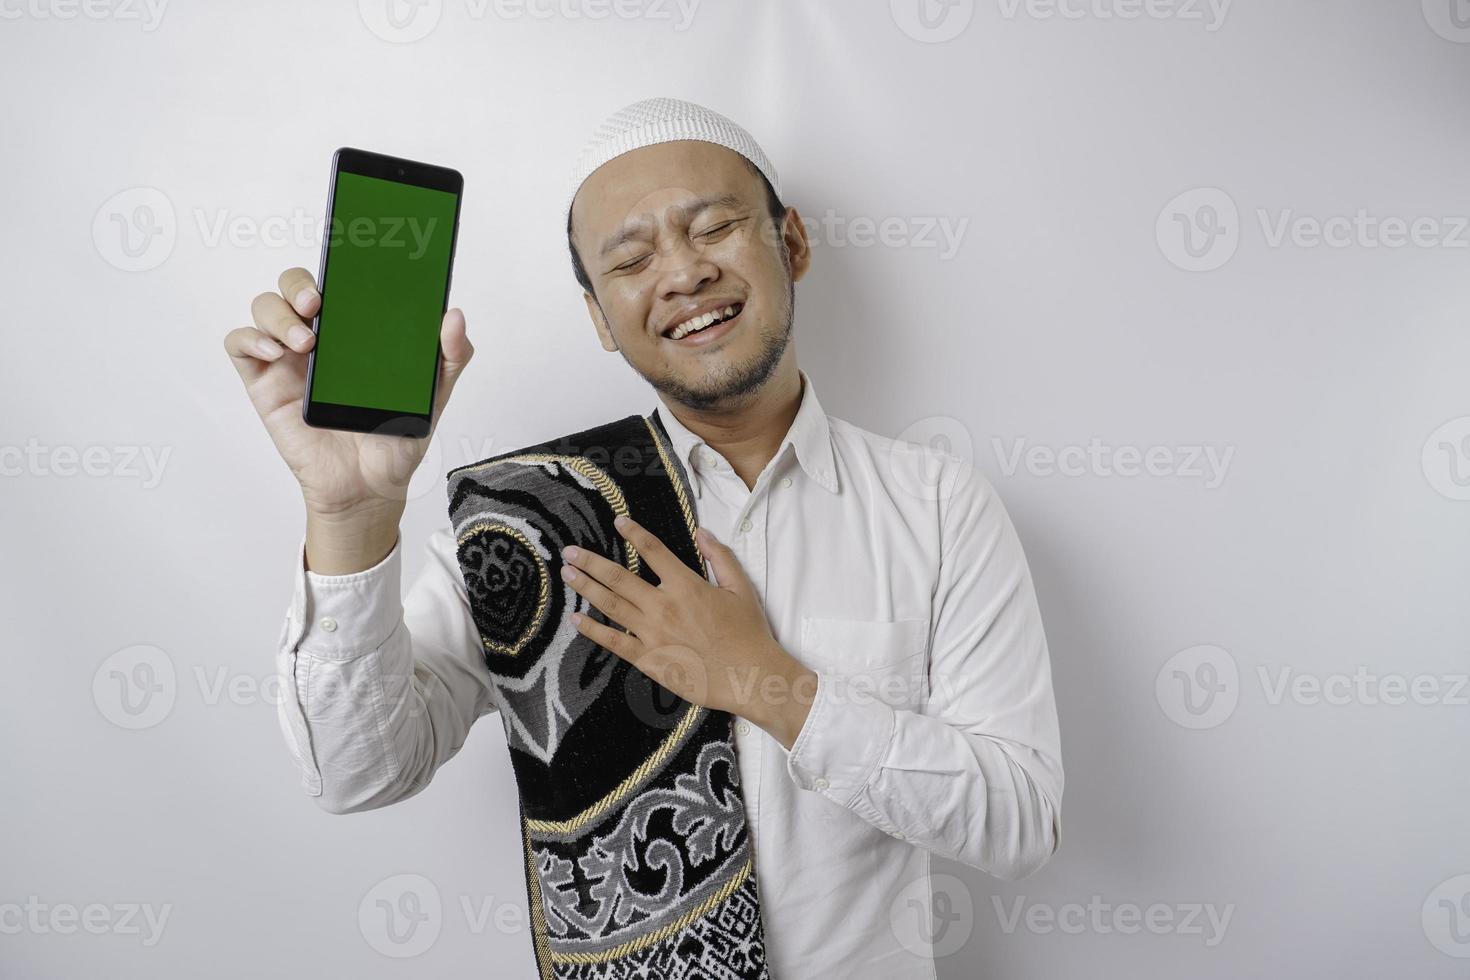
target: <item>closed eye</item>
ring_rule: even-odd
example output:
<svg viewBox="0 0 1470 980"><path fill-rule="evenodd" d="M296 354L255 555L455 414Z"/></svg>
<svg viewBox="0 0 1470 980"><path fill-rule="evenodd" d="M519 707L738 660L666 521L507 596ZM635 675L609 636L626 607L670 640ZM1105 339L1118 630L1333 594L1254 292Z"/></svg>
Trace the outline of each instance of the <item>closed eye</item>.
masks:
<svg viewBox="0 0 1470 980"><path fill-rule="evenodd" d="M614 267L613 272L632 271L651 257L652 253L645 253L644 255Z"/></svg>
<svg viewBox="0 0 1470 980"><path fill-rule="evenodd" d="M706 238L727 230L740 221L745 219L733 219L721 223L699 234L697 237Z"/></svg>

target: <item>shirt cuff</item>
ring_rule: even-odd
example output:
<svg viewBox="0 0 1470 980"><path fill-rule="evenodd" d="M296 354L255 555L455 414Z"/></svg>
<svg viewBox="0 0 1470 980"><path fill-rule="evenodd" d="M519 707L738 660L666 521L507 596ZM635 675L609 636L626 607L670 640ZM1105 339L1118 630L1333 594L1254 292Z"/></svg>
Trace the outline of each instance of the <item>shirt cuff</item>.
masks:
<svg viewBox="0 0 1470 980"><path fill-rule="evenodd" d="M847 697L842 676L817 669L817 689L809 712L787 758L787 771L797 786L820 794L849 809L860 793L868 784L887 752L896 726L896 710L875 697Z"/></svg>
<svg viewBox="0 0 1470 980"><path fill-rule="evenodd" d="M326 575L307 570L305 560L305 538L303 534L295 565L293 596L287 620L289 646L323 659L347 660L370 653L382 646L397 627L403 613L401 590L401 534L387 556L371 568L346 575Z"/></svg>

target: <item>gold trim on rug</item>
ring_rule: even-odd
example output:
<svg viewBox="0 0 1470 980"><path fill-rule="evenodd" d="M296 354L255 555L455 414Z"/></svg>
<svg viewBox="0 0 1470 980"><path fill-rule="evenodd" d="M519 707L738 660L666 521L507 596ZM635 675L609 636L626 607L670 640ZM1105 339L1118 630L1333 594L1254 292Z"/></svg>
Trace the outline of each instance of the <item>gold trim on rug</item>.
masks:
<svg viewBox="0 0 1470 980"><path fill-rule="evenodd" d="M617 515L628 515L629 511L623 493L616 483L602 470L584 457L552 454L535 453L512 456L466 468L465 473L472 473L492 466L515 462L528 463L538 463L554 462L580 473L593 482ZM636 574L639 570L641 561L635 547L624 541L628 554L628 569Z"/></svg>
<svg viewBox="0 0 1470 980"><path fill-rule="evenodd" d="M693 511L680 478L677 463L666 449L663 440L649 417L645 416L641 418L649 430L674 489L692 541L697 526ZM700 564L701 575L708 577L704 556L695 542L695 548Z"/></svg>
<svg viewBox="0 0 1470 980"><path fill-rule="evenodd" d="M465 468L464 473L476 472L496 465L516 462L527 464L554 462L579 473L591 480L616 514L627 516L629 512L623 492L607 474L584 457L538 453L513 456ZM482 521L466 529L456 541L460 547L471 533L487 529L504 531L516 538L536 561L539 581L538 603L533 627L515 643L508 646L489 639L482 634L480 638L485 650L501 655L516 656L537 631L549 599L549 577L545 562L532 544L521 532L502 523ZM627 553L626 566L634 575L639 574L641 559L635 547L625 539L623 543Z"/></svg>
<svg viewBox="0 0 1470 980"><path fill-rule="evenodd" d="M467 539L477 533L488 531L500 531L516 539L528 552L535 562L538 578L538 591L537 604L531 625L524 634L512 644L508 645L494 641L481 634L480 638L485 649L493 653L515 657L539 630L549 602L549 577L546 564L536 553L535 547L521 531L502 522L486 520L477 522L467 527L461 534L456 543L461 548Z"/></svg>
<svg viewBox="0 0 1470 980"><path fill-rule="evenodd" d="M592 820L603 815L657 768L663 765L682 743L689 732L703 715L704 709L692 703L685 715L655 751L631 774L605 796L577 815L568 819L555 821L526 819L526 827L537 835L557 835L570 833L579 829Z"/></svg>
<svg viewBox="0 0 1470 980"><path fill-rule="evenodd" d="M602 963L621 958L645 948L685 928L726 900L746 879L752 870L751 859L747 860L738 872L706 900L673 922L642 936L606 950L595 953L551 953L552 960L557 963L585 964Z"/></svg>
<svg viewBox="0 0 1470 980"><path fill-rule="evenodd" d="M527 876L533 944L541 980L553 980L552 961L542 901L540 877L535 868L535 860L528 835L523 834L523 841L525 849L525 869Z"/></svg>

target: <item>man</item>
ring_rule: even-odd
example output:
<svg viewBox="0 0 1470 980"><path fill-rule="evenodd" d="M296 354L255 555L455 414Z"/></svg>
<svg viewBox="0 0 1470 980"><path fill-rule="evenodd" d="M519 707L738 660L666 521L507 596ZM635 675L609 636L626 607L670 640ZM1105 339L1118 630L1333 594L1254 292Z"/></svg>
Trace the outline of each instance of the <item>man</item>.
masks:
<svg viewBox="0 0 1470 980"><path fill-rule="evenodd" d="M792 345L795 287L813 258L801 215L780 201L777 173L750 135L728 119L687 101L654 98L620 110L597 131L578 163L566 224L572 261L596 334L658 392L655 410L692 485L702 553L715 581L674 573L660 541L635 522L619 531L671 577L655 588L587 549L563 555L568 585L627 633L582 615L576 628L687 700L731 713L771 975L775 980L933 978L928 909L930 856L936 853L1009 880L1034 872L1058 847L1063 776L1047 646L1025 555L998 494L970 463L924 446L885 439L825 413ZM253 304L255 326L231 331L225 343L271 436L301 485L308 515L294 594L280 640L281 720L310 794L333 814L380 807L416 794L462 745L474 720L499 706L448 529L430 536L428 566L400 602L401 500L383 488L405 485L428 442L306 428L298 411L318 294L307 271L293 268ZM460 310L450 310L442 326L443 367L435 420L473 353Z"/></svg>

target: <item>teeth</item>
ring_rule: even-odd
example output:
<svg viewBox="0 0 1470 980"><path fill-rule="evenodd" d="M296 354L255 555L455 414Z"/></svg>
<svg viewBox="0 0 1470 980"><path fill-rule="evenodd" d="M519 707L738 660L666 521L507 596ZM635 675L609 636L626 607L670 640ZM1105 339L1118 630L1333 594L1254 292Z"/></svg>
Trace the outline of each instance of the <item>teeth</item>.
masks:
<svg viewBox="0 0 1470 980"><path fill-rule="evenodd" d="M734 312L734 306L730 305L721 310L709 312L701 316L692 318L674 329L670 334L670 339L677 340L691 333L696 332L732 316Z"/></svg>

